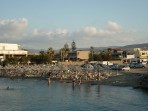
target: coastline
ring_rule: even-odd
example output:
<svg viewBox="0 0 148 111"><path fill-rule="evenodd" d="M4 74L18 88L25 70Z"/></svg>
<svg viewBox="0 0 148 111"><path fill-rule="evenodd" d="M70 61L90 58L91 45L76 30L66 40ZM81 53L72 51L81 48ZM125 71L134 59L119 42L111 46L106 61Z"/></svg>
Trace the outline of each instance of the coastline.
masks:
<svg viewBox="0 0 148 111"><path fill-rule="evenodd" d="M131 69L131 71L113 71L109 70L111 71L107 72L112 74L108 74L102 75L100 81L99 81L97 76L91 78L94 78L92 79L90 78L84 79L86 77L82 77L84 78L81 81L81 84L83 84L87 83L91 85L98 85L96 84L104 85L108 85L124 87L132 87L136 88L140 87L139 81L140 83L140 78L145 75L148 76L148 72L147 68L145 69ZM16 74L16 72L13 68L11 69L1 69L1 73L0 78L9 78L13 80L14 79L33 79L44 80L48 80L48 75L49 71L51 71L52 71L53 75L52 74L51 81L57 81L61 82L72 83L73 79L75 79L77 84L79 84L80 82L80 77L83 72L80 74L78 74L74 71L71 73L75 73L69 76L66 71L67 71L69 70L63 71L53 71L51 69L49 70L49 65L46 70L46 67L41 66L41 72L40 73L39 72L40 68L36 67L38 68L35 67L35 69L31 69L30 73L26 68L22 68L21 67L21 71L23 69L22 74ZM32 73L39 73L38 76L37 74L35 75ZM11 74L5 74L6 72ZM83 74L83 76L86 76L86 74ZM86 73L90 74L88 72L84 72ZM16 71L19 72L19 71L20 70ZM14 70L15 74L13 72ZM92 75L94 75L93 72ZM45 69L42 69L43 68L45 68ZM58 74L59 72L59 76Z"/></svg>
<svg viewBox="0 0 148 111"><path fill-rule="evenodd" d="M109 76L109 77L105 79L101 79L100 81L96 80L83 80L82 79L81 84L85 84L87 83L91 85L98 85L96 84L105 85L119 86L122 87L135 87L139 85L139 81L138 80L140 77L141 75L142 77L143 73L139 73L127 72L119 72L120 74L113 76ZM33 79L42 80L46 80L49 78L47 77L14 77L16 76L12 77L3 77L1 76L0 78L8 78L13 80L16 79ZM51 81L56 81L68 83L72 83L72 79L67 79L55 78L51 78ZM80 80L76 80L77 84L79 81Z"/></svg>

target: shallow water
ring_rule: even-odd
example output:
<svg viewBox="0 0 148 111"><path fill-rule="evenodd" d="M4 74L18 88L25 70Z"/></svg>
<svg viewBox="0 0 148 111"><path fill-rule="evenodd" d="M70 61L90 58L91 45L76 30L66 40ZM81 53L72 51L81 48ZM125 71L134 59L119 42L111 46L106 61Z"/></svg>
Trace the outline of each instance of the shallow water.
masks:
<svg viewBox="0 0 148 111"><path fill-rule="evenodd" d="M47 81L43 80L35 80L31 79L25 80L17 79L19 80L13 80L1 78L0 81L0 111L147 111L148 107L148 91L143 90L139 89L134 89L130 87L121 87L102 85L101 86L95 85L83 84L74 88L73 88L71 83L62 83L54 81L53 80L49 86L47 85ZM9 89L5 89L8 87L9 85Z"/></svg>

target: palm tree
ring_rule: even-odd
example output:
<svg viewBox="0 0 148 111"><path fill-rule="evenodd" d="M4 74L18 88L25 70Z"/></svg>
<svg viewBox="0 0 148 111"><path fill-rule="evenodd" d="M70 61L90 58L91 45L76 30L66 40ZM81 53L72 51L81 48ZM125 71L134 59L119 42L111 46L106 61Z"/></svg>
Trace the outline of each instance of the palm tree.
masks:
<svg viewBox="0 0 148 111"><path fill-rule="evenodd" d="M44 52L43 50L39 52L41 56L42 55L45 55L45 50Z"/></svg>
<svg viewBox="0 0 148 111"><path fill-rule="evenodd" d="M68 51L64 48L63 47L60 51L61 55L61 60L64 61L64 58L68 56Z"/></svg>
<svg viewBox="0 0 148 111"><path fill-rule="evenodd" d="M53 55L55 54L53 49L52 48L51 46L49 49L48 47L47 54L51 57L55 56Z"/></svg>
<svg viewBox="0 0 148 111"><path fill-rule="evenodd" d="M50 47L47 51L47 55L49 56L49 61L51 64L54 54L55 54L54 50Z"/></svg>

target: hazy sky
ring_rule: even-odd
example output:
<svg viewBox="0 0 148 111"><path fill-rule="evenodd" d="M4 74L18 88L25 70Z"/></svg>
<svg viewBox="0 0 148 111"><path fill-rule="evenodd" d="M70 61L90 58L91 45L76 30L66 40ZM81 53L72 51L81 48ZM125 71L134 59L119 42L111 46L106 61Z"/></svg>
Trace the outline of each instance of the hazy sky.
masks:
<svg viewBox="0 0 148 111"><path fill-rule="evenodd" d="M63 47L65 43L68 43L69 47L71 47L71 43L74 39L78 48L88 47L93 46L93 47L112 46L121 46L131 44L143 43L147 43L148 41L148 0L0 0L0 42L17 43L21 45L26 48L43 49L48 49L50 46L54 49L58 49Z"/></svg>

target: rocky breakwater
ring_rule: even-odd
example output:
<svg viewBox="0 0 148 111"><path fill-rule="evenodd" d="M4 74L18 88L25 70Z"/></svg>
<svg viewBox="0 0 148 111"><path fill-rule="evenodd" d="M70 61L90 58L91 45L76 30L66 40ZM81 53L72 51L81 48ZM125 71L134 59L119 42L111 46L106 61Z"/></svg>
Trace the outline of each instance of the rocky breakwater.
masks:
<svg viewBox="0 0 148 111"><path fill-rule="evenodd" d="M0 70L0 75L1 77L12 78L12 79L15 78L31 78L42 77L46 77L50 69L50 66L48 65L10 65L3 67L1 65Z"/></svg>

